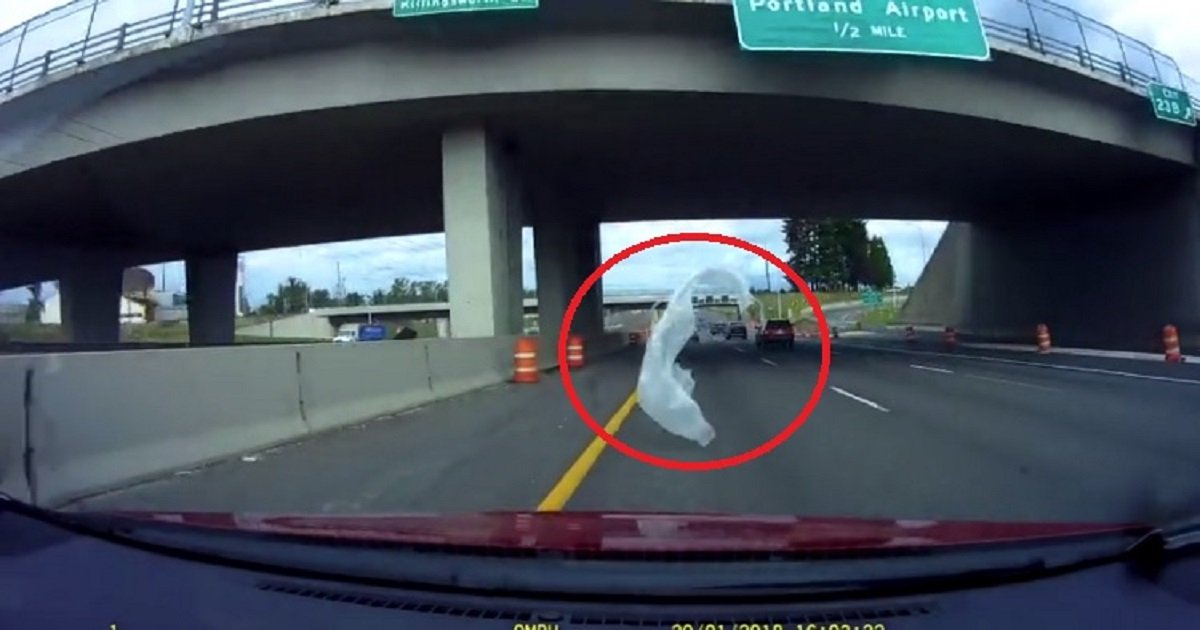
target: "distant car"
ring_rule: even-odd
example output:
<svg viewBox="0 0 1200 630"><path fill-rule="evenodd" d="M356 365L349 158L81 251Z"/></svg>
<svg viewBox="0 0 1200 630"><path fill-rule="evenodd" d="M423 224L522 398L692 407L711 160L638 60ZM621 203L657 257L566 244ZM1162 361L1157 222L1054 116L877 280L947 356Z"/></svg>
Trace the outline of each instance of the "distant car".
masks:
<svg viewBox="0 0 1200 630"><path fill-rule="evenodd" d="M744 340L748 338L748 333L746 325L741 322L731 322L726 329L726 339L731 340L735 338L739 338Z"/></svg>
<svg viewBox="0 0 1200 630"><path fill-rule="evenodd" d="M710 333L714 336L721 336L727 334L727 324L723 322L715 322L710 325Z"/></svg>
<svg viewBox="0 0 1200 630"><path fill-rule="evenodd" d="M764 348L769 345L774 346L782 346L790 349L794 347L795 331L791 322L787 320L768 320L757 336L756 343L759 348Z"/></svg>
<svg viewBox="0 0 1200 630"><path fill-rule="evenodd" d="M357 333L353 331L342 331L332 338L332 343L352 343L357 342Z"/></svg>

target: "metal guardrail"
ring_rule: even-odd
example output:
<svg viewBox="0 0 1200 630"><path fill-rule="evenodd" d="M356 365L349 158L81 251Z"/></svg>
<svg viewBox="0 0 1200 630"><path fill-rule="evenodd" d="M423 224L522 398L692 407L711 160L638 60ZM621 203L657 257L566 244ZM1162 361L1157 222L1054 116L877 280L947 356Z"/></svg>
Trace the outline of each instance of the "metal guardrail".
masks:
<svg viewBox="0 0 1200 630"><path fill-rule="evenodd" d="M0 34L0 95L7 94L64 70L84 65L98 58L218 22L228 22L308 7L359 3L367 0L74 0ZM1200 83L1183 74L1175 60L1142 42L1050 0L978 0L989 39L1027 47L1040 54L1076 65L1081 69L1108 76L1139 90L1152 81L1188 91L1200 108Z"/></svg>

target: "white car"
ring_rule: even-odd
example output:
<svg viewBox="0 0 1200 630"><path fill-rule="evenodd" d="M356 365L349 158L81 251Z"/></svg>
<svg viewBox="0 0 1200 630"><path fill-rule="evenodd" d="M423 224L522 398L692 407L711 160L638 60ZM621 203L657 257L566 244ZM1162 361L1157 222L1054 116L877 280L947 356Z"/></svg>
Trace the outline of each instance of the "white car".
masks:
<svg viewBox="0 0 1200 630"><path fill-rule="evenodd" d="M355 332L351 331L343 331L345 332L340 332L332 339L333 343L353 343L357 341L357 336Z"/></svg>

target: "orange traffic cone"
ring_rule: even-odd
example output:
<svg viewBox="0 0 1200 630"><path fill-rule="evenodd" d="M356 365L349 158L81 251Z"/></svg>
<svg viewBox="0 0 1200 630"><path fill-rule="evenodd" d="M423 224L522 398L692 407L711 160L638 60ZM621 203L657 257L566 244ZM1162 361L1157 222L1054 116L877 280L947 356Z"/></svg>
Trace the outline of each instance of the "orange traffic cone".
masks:
<svg viewBox="0 0 1200 630"><path fill-rule="evenodd" d="M569 368L580 368L584 367L584 342L583 337L576 335L572 335L568 338L567 351L567 364Z"/></svg>
<svg viewBox="0 0 1200 630"><path fill-rule="evenodd" d="M957 345L958 342L955 327L947 326L944 333L944 341L947 349L953 350Z"/></svg>
<svg viewBox="0 0 1200 630"><path fill-rule="evenodd" d="M1181 363L1185 361L1180 349L1180 345L1177 328L1173 325L1168 324L1163 329L1163 342L1165 350L1165 361L1173 363Z"/></svg>
<svg viewBox="0 0 1200 630"><path fill-rule="evenodd" d="M538 383L540 379L540 373L537 363L537 339L530 337L518 337L514 357L514 372L513 383Z"/></svg>
<svg viewBox="0 0 1200 630"><path fill-rule="evenodd" d="M1043 324L1038 324L1036 331L1037 345L1039 354L1048 354L1051 350L1051 337L1047 325Z"/></svg>

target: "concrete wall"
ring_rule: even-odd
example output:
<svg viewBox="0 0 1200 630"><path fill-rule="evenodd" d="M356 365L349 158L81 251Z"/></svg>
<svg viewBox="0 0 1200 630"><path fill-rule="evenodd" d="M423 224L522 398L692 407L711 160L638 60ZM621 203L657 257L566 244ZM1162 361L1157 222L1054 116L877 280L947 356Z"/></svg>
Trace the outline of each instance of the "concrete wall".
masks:
<svg viewBox="0 0 1200 630"><path fill-rule="evenodd" d="M157 249L113 260L123 265L181 258L190 251L242 251L326 241L443 230L442 139L446 128L486 124L513 136L522 183L567 181L606 213L597 220L678 218L675 211L725 218L776 216L800 207L827 217L825 194L853 212L869 206L877 217L903 197L906 212L959 219L997 194L1047 182L1033 163L1073 170L1072 186L1096 186L1121 175L1195 165L1191 129L1154 120L1141 93L1002 49L988 65L830 55L806 64L798 56L745 54L735 44L728 6L686 6L663 2L631 2L612 12L596 1L589 16L548 9L478 40L469 29L427 29L389 19L376 10L332 17L323 9L203 30L177 49L210 46L221 53L193 59L185 72L162 72L61 112L49 96L93 79L98 68L0 103L0 116L20 127L19 113L50 116L48 122L0 156L0 231L30 243L128 249L131 232ZM59 276L68 266L54 255L28 259L1 251L0 287ZM824 152L794 152L798 140L835 136L841 141ZM180 52L164 44L144 56L171 56ZM326 89L314 89L314 76L326 80Z"/></svg>
<svg viewBox="0 0 1200 630"><path fill-rule="evenodd" d="M988 338L1032 342L1037 323L1048 324L1055 345L1154 351L1161 351L1161 328L1168 323L1178 326L1184 350L1200 348L1200 176L1194 173L1180 177L1138 182L1119 196L1101 199L1084 197L1041 201L1047 210L1040 219L1022 221L1002 220L956 225L949 228L902 315L904 322L958 326L962 332Z"/></svg>
<svg viewBox="0 0 1200 630"><path fill-rule="evenodd" d="M339 427L352 422L427 403L435 398L428 365L429 348L423 341L335 344L307 347L298 350L299 384L305 419L313 431ZM480 372L494 373L493 366L481 366Z"/></svg>
<svg viewBox="0 0 1200 630"><path fill-rule="evenodd" d="M793 95L884 104L979 117L1048 129L1192 163L1180 130L1158 124L1149 116L1129 116L1121 97L1128 97L1128 88L1096 75L1089 90L1112 92L1106 100L1063 89L1063 80L1082 81L1082 73L1027 59L1024 48L996 41L997 64L870 64L826 59L822 64L762 64L738 50L727 6L644 6L623 6L621 14L584 27L548 18L539 21L540 28L508 30L513 38L475 47L463 40L446 46L410 31L397 38L397 25L369 13L324 19L324 12L293 12L293 24L282 25L278 17L247 21L198 35L183 47L224 44L226 53L207 64L193 62L198 71L164 80L144 81L91 103L30 140L0 168L2 175L122 143L259 117L383 102L442 99L471 94L528 93L567 90L631 90ZM37 90L0 105L0 111L34 110L40 95ZM330 89L311 89L313 76L338 78ZM149 56L170 57L181 53L154 47ZM659 33L647 34L646 25L661 20ZM89 80L86 74L64 82Z"/></svg>
<svg viewBox="0 0 1200 630"><path fill-rule="evenodd" d="M26 372L31 363L29 359L22 357L0 359L0 491L19 500L31 501L28 482L24 468L24 456L27 445L24 397Z"/></svg>
<svg viewBox="0 0 1200 630"><path fill-rule="evenodd" d="M457 129L447 132L443 140L443 205L448 275L454 280L450 287L451 336L458 338L489 337L518 334L523 326L521 233L522 217L521 197L515 171L506 162L499 139L481 127Z"/></svg>
<svg viewBox="0 0 1200 630"><path fill-rule="evenodd" d="M474 339L467 343L451 339L428 340L428 371L431 387L438 398L451 396L504 381L511 377L513 369L513 358L516 336Z"/></svg>
<svg viewBox="0 0 1200 630"><path fill-rule="evenodd" d="M272 337L288 339L330 339L335 335L336 330L328 318L305 313L286 317L270 322L238 328L235 333L239 336Z"/></svg>
<svg viewBox="0 0 1200 630"><path fill-rule="evenodd" d="M267 347L250 349L226 348L59 355L49 355L33 358L35 372L30 424L35 456L35 492L39 503L51 505L67 499L254 448L299 437L307 431L300 418L295 351L292 347Z"/></svg>
<svg viewBox="0 0 1200 630"><path fill-rule="evenodd" d="M236 347L0 357L0 490L15 497L53 507L92 494L391 413L508 380L512 375L514 336L486 339L362 343L341 345ZM623 346L621 335L606 335L589 341L591 359ZM31 479L24 474L24 454L28 448L33 452ZM33 369L30 401L25 400L25 370ZM547 369L556 365L551 353L545 353L540 362Z"/></svg>
<svg viewBox="0 0 1200 630"><path fill-rule="evenodd" d="M905 323L923 325L962 326L962 298L966 289L968 256L967 241L971 227L967 224L955 222L948 225L910 295L901 310L900 320Z"/></svg>

